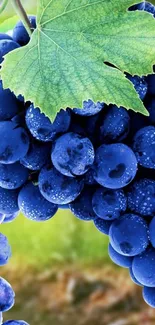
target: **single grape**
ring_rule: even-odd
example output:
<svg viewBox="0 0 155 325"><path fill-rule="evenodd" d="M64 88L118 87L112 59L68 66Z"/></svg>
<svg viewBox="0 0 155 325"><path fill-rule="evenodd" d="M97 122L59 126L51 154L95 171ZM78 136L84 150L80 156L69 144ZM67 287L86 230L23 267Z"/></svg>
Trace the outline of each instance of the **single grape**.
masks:
<svg viewBox="0 0 155 325"><path fill-rule="evenodd" d="M109 231L113 221L104 220L100 218L96 218L94 221L94 224L95 226L98 230L106 235L109 235Z"/></svg>
<svg viewBox="0 0 155 325"><path fill-rule="evenodd" d="M55 168L51 167L44 167L41 171L39 175L39 188L41 192L42 195L49 201L56 204L67 204L75 200L81 192L83 188L84 184L84 180L79 178L73 178L65 176L59 173Z"/></svg>
<svg viewBox="0 0 155 325"><path fill-rule="evenodd" d="M144 285L143 292L143 298L146 303L153 308L155 308L155 287L151 287L153 288L145 286Z"/></svg>
<svg viewBox="0 0 155 325"><path fill-rule="evenodd" d="M148 216L154 216L155 212L155 180L148 179L144 178L134 182L129 188L127 193L128 201L128 206L129 208L132 212L140 214L147 217Z"/></svg>
<svg viewBox="0 0 155 325"><path fill-rule="evenodd" d="M90 140L87 138L82 137L81 135L70 132L63 135L57 139L52 149L52 152L51 157L54 167L61 173L66 176L73 177L80 175L82 175L87 172L87 171L92 165L94 161L94 149L92 144Z"/></svg>
<svg viewBox="0 0 155 325"><path fill-rule="evenodd" d="M23 128L19 127L17 127L15 123L10 121L6 121L4 122L0 122L0 138L4 140L0 142L0 163L7 164L11 164L21 159L21 158L25 156L29 148L29 140L28 136L26 132Z"/></svg>
<svg viewBox="0 0 155 325"><path fill-rule="evenodd" d="M86 221L94 220L97 217L93 210L92 203L92 198L94 191L94 190L88 187L85 187L81 193L75 200L75 201L70 203L69 206L70 209L75 216L80 219Z"/></svg>
<svg viewBox="0 0 155 325"><path fill-rule="evenodd" d="M88 101L84 101L83 103L83 107L82 109L78 108L74 108L73 111L75 114L83 116L91 116L96 114L101 111L104 107L104 103L100 103L100 102L95 103L91 100L89 99Z"/></svg>
<svg viewBox="0 0 155 325"><path fill-rule="evenodd" d="M94 172L94 177L97 182L101 185L107 188L114 189L118 189L124 187L130 183L134 178L136 174L137 170L137 161L134 152L127 146L121 143L116 143L118 144L102 145L97 149L96 154L94 168L95 174Z"/></svg>
<svg viewBox="0 0 155 325"><path fill-rule="evenodd" d="M8 53L20 47L19 44L9 39L2 39L4 40L0 40L0 62L1 64L4 59L3 57Z"/></svg>
<svg viewBox="0 0 155 325"><path fill-rule="evenodd" d="M117 106L111 106L104 117L99 130L99 135L100 141L106 143L104 142L109 143L113 141L121 141L126 138L129 132L130 126L130 118L128 113L127 110L122 107L118 108Z"/></svg>
<svg viewBox="0 0 155 325"><path fill-rule="evenodd" d="M96 215L101 218L107 220L112 220L118 218L121 214L122 213L126 211L127 205L127 199L125 195L123 190L113 190L104 188L100 188L95 191L95 192L92 199L92 203L93 209Z"/></svg>
<svg viewBox="0 0 155 325"><path fill-rule="evenodd" d="M51 149L51 144L49 143L44 143L37 141L31 141L31 143L28 151L26 155L20 161L22 165L31 170L39 170L46 164L50 161Z"/></svg>
<svg viewBox="0 0 155 325"><path fill-rule="evenodd" d="M129 268L129 273L131 278L134 283L140 286L142 286L142 285L135 277L132 270L132 267Z"/></svg>
<svg viewBox="0 0 155 325"><path fill-rule="evenodd" d="M33 185L32 183L27 183L21 190L18 197L18 203L19 207L22 212L28 219L36 221L45 221L53 217L57 211L58 207L54 204L46 200L41 194L39 190L38 186Z"/></svg>
<svg viewBox="0 0 155 325"><path fill-rule="evenodd" d="M58 135L62 133L67 132L69 128L71 120L70 110L65 111L61 109L57 115L53 123L51 123L50 119L42 113L41 113L39 108L33 108L35 107L31 104L26 113L26 123L29 130L35 139L45 142L50 141L51 141Z"/></svg>
<svg viewBox="0 0 155 325"><path fill-rule="evenodd" d="M111 259L114 263L122 267L126 268L130 268L132 264L132 257L126 256L120 254L116 251L115 251L111 245L110 243L109 245L108 252Z"/></svg>
<svg viewBox="0 0 155 325"><path fill-rule="evenodd" d="M142 285L150 287L155 287L155 249L151 247L148 247L142 254L135 256L133 260L132 269L133 273L136 278ZM139 239L139 231L137 232L138 236L137 236Z"/></svg>
<svg viewBox="0 0 155 325"><path fill-rule="evenodd" d="M14 220L19 214L19 212L15 212L17 213L9 214L5 214L3 215L3 219L2 223L9 223L13 221L14 221Z"/></svg>
<svg viewBox="0 0 155 325"><path fill-rule="evenodd" d="M12 36L14 41L18 43L22 46L26 45L29 42L30 38L27 31L26 30L26 29L21 21L18 21L13 30L13 34ZM34 16L28 16L32 29L33 31L36 27L36 17Z"/></svg>
<svg viewBox="0 0 155 325"><path fill-rule="evenodd" d="M127 73L127 78L133 83L134 87L140 98L142 101L145 97L147 92L147 86L148 88L146 80L144 77L135 76L132 76L128 74Z"/></svg>
<svg viewBox="0 0 155 325"><path fill-rule="evenodd" d="M9 244L8 240L6 236L0 233L0 266L2 266L8 263L8 261L10 258L12 254L11 253L11 248Z"/></svg>
<svg viewBox="0 0 155 325"><path fill-rule="evenodd" d="M11 190L5 189L0 187L0 213L5 214L13 214L19 210L18 205L18 190Z"/></svg>
<svg viewBox="0 0 155 325"><path fill-rule="evenodd" d="M8 89L3 89L2 81L0 79L0 121L3 121L11 118L18 113L19 108L17 99L16 98L14 94Z"/></svg>
<svg viewBox="0 0 155 325"><path fill-rule="evenodd" d="M133 214L129 213L131 214L126 214L121 217L113 222L110 228L109 236L110 238L110 242L113 248L119 253L126 256L133 256L137 255L141 253L145 250L148 245L149 241L148 234L148 229L146 221L141 217L137 215Z"/></svg>
<svg viewBox="0 0 155 325"><path fill-rule="evenodd" d="M7 165L5 164L0 164L0 187L7 189L16 189L20 187L27 181L29 174L28 170L18 162L15 162L17 163Z"/></svg>
<svg viewBox="0 0 155 325"><path fill-rule="evenodd" d="M134 151L137 158L139 164L144 167L146 168L150 168L155 169L155 152L154 154L155 148L155 127L153 126L146 126L138 131L135 135L133 141L133 151Z"/></svg>
<svg viewBox="0 0 155 325"><path fill-rule="evenodd" d="M7 311L13 307L14 303L15 294L11 286L6 280L1 277L0 278L0 312L4 312Z"/></svg>
<svg viewBox="0 0 155 325"><path fill-rule="evenodd" d="M1 325L30 325L28 323L22 320L9 320L5 322Z"/></svg>
<svg viewBox="0 0 155 325"><path fill-rule="evenodd" d="M9 34L4 33L0 33L0 40L6 40L4 39L12 40L11 36L7 35Z"/></svg>

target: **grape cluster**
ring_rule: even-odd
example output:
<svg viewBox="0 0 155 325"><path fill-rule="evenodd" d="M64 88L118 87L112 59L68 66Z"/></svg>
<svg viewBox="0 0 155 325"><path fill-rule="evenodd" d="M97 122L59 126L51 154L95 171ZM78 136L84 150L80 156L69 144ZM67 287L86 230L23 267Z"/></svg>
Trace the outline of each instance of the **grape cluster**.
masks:
<svg viewBox="0 0 155 325"><path fill-rule="evenodd" d="M2 81L0 81L0 136L1 140L0 145L0 223L12 222L21 210L28 219L39 221L44 221L53 217L59 208L64 209L69 208L77 218L87 221L93 221L98 230L110 237L109 255L116 264L128 268L132 279L137 284L143 286L143 297L148 304L155 308L155 169L155 74L144 77L125 75L132 82L139 96L150 113L148 118L132 111L127 112L125 108L98 102L94 104L93 100L83 101L83 108L61 109L53 122L30 102L25 102L22 96L17 97L8 89L3 89ZM5 54L29 42L29 36L20 21L13 30L12 37L5 34L0 34L0 62L2 62ZM0 295L0 311L3 312L12 306L14 299L13 291L5 280L0 279L0 288L4 294L3 303ZM11 255L5 238L2 234L2 243L0 238L0 244L5 248L0 250L0 265L5 263ZM132 10L146 10L151 14L155 15L155 7L147 2L129 8ZM4 325L27 325L22 321L7 321ZM35 17L29 17L34 30L36 26Z"/></svg>

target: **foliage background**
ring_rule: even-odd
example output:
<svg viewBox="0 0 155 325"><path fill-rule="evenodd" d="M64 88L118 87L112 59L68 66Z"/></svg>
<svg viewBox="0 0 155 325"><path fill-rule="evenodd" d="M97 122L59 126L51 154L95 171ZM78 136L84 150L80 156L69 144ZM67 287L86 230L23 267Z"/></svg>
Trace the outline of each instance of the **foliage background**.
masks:
<svg viewBox="0 0 155 325"><path fill-rule="evenodd" d="M130 278L127 271L115 266L110 260L108 256L108 238L95 229L93 223L89 222L83 222L77 219L68 211L60 210L54 218L44 223L36 223L27 219L21 215L11 224L1 225L1 232L7 236L12 247L12 251L13 255L8 266L1 268L1 275L11 282L16 292L16 304L14 308L5 314L5 320L11 318L24 319L34 325L44 325L48 324L57 325L69 325L75 323L75 325L139 325L143 324L148 325L154 324L155 318L155 312L144 304L141 297L141 289L131 283ZM28 13L36 13L36 0L22 0L23 3ZM11 5L10 4L0 18L1 23L7 18L14 15Z"/></svg>

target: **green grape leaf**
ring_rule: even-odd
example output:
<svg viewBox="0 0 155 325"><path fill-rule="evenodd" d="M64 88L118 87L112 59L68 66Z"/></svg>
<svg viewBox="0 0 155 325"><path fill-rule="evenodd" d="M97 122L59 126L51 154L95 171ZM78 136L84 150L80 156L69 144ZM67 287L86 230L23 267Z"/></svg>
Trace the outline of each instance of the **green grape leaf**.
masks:
<svg viewBox="0 0 155 325"><path fill-rule="evenodd" d="M23 94L26 100L30 100L44 112L52 121L60 108L72 107L82 107L82 101L89 98L95 101L103 101L108 104L111 103L131 109L142 114L147 115L148 113L136 92L132 84L125 76L124 71L134 75L146 75L152 73L152 66L155 61L155 20L151 14L143 11L128 11L129 7L138 2L135 0L38 0L37 28L34 32L28 45L22 48L16 50L6 55L1 73L3 81L4 87L10 87L16 94ZM107 66L107 62L111 64Z"/></svg>

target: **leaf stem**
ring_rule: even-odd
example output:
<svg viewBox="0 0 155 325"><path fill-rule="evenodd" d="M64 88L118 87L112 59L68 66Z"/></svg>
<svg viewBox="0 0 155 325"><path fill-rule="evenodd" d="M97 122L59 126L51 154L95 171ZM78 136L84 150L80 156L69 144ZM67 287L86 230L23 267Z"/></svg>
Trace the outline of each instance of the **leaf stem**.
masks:
<svg viewBox="0 0 155 325"><path fill-rule="evenodd" d="M0 6L0 14L4 11L8 3L8 0L3 0L1 5Z"/></svg>
<svg viewBox="0 0 155 325"><path fill-rule="evenodd" d="M20 0L12 0L12 3L14 8L16 12L20 18L28 33L31 38L32 32L32 28L29 20L25 10L24 9L22 5Z"/></svg>

